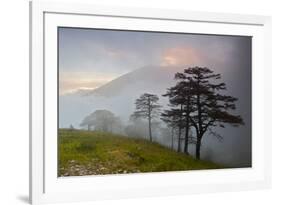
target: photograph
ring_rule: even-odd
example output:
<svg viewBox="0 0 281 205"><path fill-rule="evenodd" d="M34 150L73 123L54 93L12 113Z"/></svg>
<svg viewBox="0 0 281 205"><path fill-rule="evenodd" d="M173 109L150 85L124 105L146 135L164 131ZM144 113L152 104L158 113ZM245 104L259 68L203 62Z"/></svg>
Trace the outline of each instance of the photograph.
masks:
<svg viewBox="0 0 281 205"><path fill-rule="evenodd" d="M57 69L58 123L57 127L58 139L58 168L57 173L58 177L100 175L186 171L221 169L252 168L252 36L228 35L132 30L120 30L97 28L57 27L58 37L57 41L58 59Z"/></svg>

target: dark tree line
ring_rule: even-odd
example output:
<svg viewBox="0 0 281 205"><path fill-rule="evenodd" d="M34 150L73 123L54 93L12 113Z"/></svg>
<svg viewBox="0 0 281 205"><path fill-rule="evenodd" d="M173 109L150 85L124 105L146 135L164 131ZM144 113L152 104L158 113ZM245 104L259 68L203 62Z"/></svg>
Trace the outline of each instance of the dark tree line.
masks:
<svg viewBox="0 0 281 205"><path fill-rule="evenodd" d="M222 137L211 128L219 126L223 128L225 123L237 126L243 124L242 118L238 115L231 114L230 111L236 109L235 103L238 99L221 93L226 89L226 83L218 82L221 78L221 74L216 74L208 68L204 67L193 67L184 70L182 73L176 73L175 75L176 85L168 89L166 94L162 95L169 98L170 105L170 109L166 110L162 113L162 119L170 124L173 123L178 127L180 140L181 130L185 130L184 152L188 154L189 136L189 131L191 127L195 130L196 136L196 158L200 159L201 146L203 137L208 130L210 134L220 138Z"/></svg>
<svg viewBox="0 0 281 205"><path fill-rule="evenodd" d="M184 143L183 153L189 154L189 145L194 143L196 148L195 155L197 159L200 159L202 140L206 134L213 135L222 140L222 136L215 132L214 128L218 126L224 128L225 124L236 126L243 124L243 121L241 117L232 113L236 108L235 103L238 99L234 97L224 94L226 89L225 83L221 82L221 74L217 74L208 68L204 67L191 67L175 74L175 85L169 88L163 96L169 99L168 109L161 111L161 107L158 95L147 93L142 94L135 102L135 112L130 116L133 119L145 118L147 124L149 136L149 140L153 142L152 130L152 126L160 116L161 120L166 123L171 132L172 142L172 150L174 145L174 137L177 137L177 152L181 151L182 139ZM121 120L108 110L98 110L85 117L80 126L85 127L90 131L93 126L95 130L110 132L117 130L121 127ZM132 132L129 125L125 131ZM194 138L190 133L195 133Z"/></svg>
<svg viewBox="0 0 281 205"><path fill-rule="evenodd" d="M204 67L191 67L180 73L176 73L174 77L176 81L175 85L167 89L167 91L163 96L169 98L169 109L164 110L161 114L161 118L172 130L172 135L176 129L178 142L177 150L181 152L181 140L184 139L184 153L189 154L188 146L192 143L196 145L196 158L200 160L200 155L202 140L207 131L221 140L222 136L215 132L213 128L218 126L224 128L224 124L229 124L236 126L243 124L242 118L238 115L233 114L230 112L236 109L235 102L239 99L222 93L226 88L225 83L220 82L221 74L216 74L208 68ZM151 120L157 117L160 111L160 106L158 103L159 98L155 95L146 93L136 100L136 109L134 116L148 119L149 135L150 141L152 141ZM191 130L194 130L195 134L195 140L191 135ZM172 136L172 144L173 142L173 136Z"/></svg>
<svg viewBox="0 0 281 205"><path fill-rule="evenodd" d="M118 131L122 125L121 126L121 121L119 117L117 117L111 112L107 110L96 110L96 111L92 113L85 117L81 123L80 122L80 127L84 127L89 131L93 130L107 132L113 132L113 130Z"/></svg>

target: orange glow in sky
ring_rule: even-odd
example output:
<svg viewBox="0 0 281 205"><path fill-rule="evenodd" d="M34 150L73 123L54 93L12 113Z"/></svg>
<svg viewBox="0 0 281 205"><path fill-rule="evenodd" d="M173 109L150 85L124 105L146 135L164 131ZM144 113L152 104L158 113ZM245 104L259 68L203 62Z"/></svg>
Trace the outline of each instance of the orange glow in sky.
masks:
<svg viewBox="0 0 281 205"><path fill-rule="evenodd" d="M163 56L161 65L166 66L188 65L192 65L199 64L200 62L200 53L193 48L189 47L173 47L175 48L170 48L165 50L163 53L162 58Z"/></svg>

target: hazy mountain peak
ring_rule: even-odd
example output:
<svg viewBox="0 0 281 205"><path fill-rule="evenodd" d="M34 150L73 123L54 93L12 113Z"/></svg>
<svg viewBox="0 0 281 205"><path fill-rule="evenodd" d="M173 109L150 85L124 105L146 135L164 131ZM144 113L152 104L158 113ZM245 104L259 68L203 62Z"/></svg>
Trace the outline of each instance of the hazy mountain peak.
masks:
<svg viewBox="0 0 281 205"><path fill-rule="evenodd" d="M108 96L114 96L119 94L125 90L131 87L138 87L140 90L142 87L146 87L151 84L152 86L160 88L163 84L163 88L164 88L172 82L174 78L175 73L183 70L183 66L161 66L152 65L148 66L145 66L123 75L96 89L85 92L85 95L103 96L107 97ZM156 81L158 85L154 86Z"/></svg>

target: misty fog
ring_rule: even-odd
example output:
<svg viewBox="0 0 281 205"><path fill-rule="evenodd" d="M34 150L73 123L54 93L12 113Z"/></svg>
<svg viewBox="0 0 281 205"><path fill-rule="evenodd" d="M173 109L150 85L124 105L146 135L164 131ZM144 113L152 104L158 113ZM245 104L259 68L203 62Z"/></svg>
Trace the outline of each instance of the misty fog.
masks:
<svg viewBox="0 0 281 205"><path fill-rule="evenodd" d="M168 105L168 99L162 96L168 88L175 84L174 75L177 72L182 72L184 69L194 65L195 61L190 64L178 65L162 65L158 64L136 67L129 71L94 89L79 89L74 92L64 94L59 96L59 128L68 128L72 125L76 129L88 129L80 125L84 119L92 113L99 110L106 110L111 112L119 121L114 122L110 132L132 137L148 138L148 127L146 119L139 119L135 120L130 118L135 109L135 100L143 93L152 93L157 95L163 111ZM217 73L223 74L221 81L226 83L227 90L227 94L238 98L235 114L241 115L244 121L245 125L237 127L226 126L225 128L215 128L215 131L219 133L223 138L223 140L219 140L207 132L202 141L202 148L201 152L202 159L213 161L231 167L247 167L251 166L252 151L251 146L252 142L251 129L251 37L245 37L235 41L232 47L231 52L223 55L229 55L228 58L224 57L216 56L216 60L210 57L205 58L202 64L212 69ZM153 140L165 146L175 149L176 151L177 138L172 139L172 130L159 118L152 121L152 130ZM191 143L189 146L190 154L194 155L195 151L195 146ZM194 135L194 131L191 127L191 134ZM98 130L93 126L91 130ZM117 127L114 123L118 123ZM200 47L205 47L201 44ZM210 54L213 51L209 50Z"/></svg>

